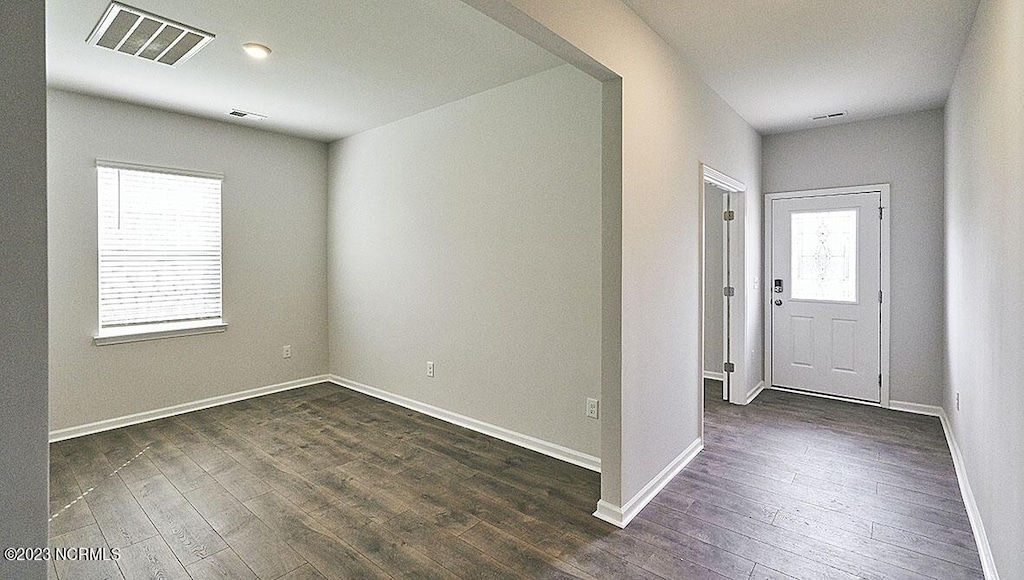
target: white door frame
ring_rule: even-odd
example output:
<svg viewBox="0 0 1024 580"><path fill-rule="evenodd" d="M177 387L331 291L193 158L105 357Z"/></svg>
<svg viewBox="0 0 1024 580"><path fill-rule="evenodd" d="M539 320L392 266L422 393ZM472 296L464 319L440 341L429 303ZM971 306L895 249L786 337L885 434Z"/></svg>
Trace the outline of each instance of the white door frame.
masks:
<svg viewBox="0 0 1024 580"><path fill-rule="evenodd" d="M764 243L765 259L764 309L765 317L765 355L764 353L766 387L781 390L773 386L772 363L772 287L767 281L771 279L772 259L773 221L772 200L782 199L830 196L861 193L879 193L881 197L882 214L881 225L881 261L880 284L882 293L881 314L880 370L882 377L879 403L868 402L822 394L800 392L804 394L837 399L886 408L890 408L890 322L891 318L890 257L890 184L876 184L860 186L771 193L765 195L764 221L765 233Z"/></svg>
<svg viewBox="0 0 1024 580"><path fill-rule="evenodd" d="M705 285L705 247L706 241L705 221L706 185L710 184L730 194L743 194L747 190L743 183L701 162L700 167L700 212L700 289L701 293L700 308L700 334L698 338L700 378L702 438L703 437L704 381L704 323ZM735 248L729 248L729 230L727 225L723 230L723 236L719 242L723 247L723 274L722 287L730 285L733 263L730 254ZM724 306L722 319L723 331L723 357L725 361L730 361L730 307L729 297L723 297ZM731 373L726 373L723 368L723 387L729 389L728 396L731 401L733 396L731 388Z"/></svg>

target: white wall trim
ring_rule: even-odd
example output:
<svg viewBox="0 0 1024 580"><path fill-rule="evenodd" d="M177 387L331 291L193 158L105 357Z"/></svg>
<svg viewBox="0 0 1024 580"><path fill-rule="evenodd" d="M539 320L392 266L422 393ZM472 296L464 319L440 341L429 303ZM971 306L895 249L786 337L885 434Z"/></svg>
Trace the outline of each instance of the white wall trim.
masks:
<svg viewBox="0 0 1024 580"><path fill-rule="evenodd" d="M724 373L720 372L711 371L705 370L703 373L703 378L708 379L720 381L724 382L725 378Z"/></svg>
<svg viewBox="0 0 1024 580"><path fill-rule="evenodd" d="M620 528L625 528L656 495L690 462L695 458L703 448L703 439L697 439L685 450L671 462L653 479L631 499L620 508L604 500L600 500L593 515Z"/></svg>
<svg viewBox="0 0 1024 580"><path fill-rule="evenodd" d="M274 393L330 381L328 374L310 377L209 398L158 409L137 413L78 426L56 430L49 433L49 442L54 442L95 433L124 427L153 420L159 419Z"/></svg>
<svg viewBox="0 0 1024 580"><path fill-rule="evenodd" d="M600 472L600 458L570 449L566 447L481 421L399 395L331 374L328 380L338 385L400 406L510 443L596 472Z"/></svg>
<svg viewBox="0 0 1024 580"><path fill-rule="evenodd" d="M1000 580L994 558L974 495L968 479L966 468L960 449L956 441L947 415L944 409L940 407L933 407L938 410L938 415L951 453L961 493L969 518L977 545L985 580Z"/></svg>
<svg viewBox="0 0 1024 580"><path fill-rule="evenodd" d="M747 189L743 183L709 166L701 163L702 174L702 178L704 182L710 183L723 190L732 193L744 192Z"/></svg>
<svg viewBox="0 0 1024 580"><path fill-rule="evenodd" d="M148 325L140 325L129 327L131 331L125 332L122 328L120 333L98 334L94 336L93 341L94 346L105 346L138 342L225 332L228 326L220 318L212 322L208 321L199 322L191 321L184 323L165 323Z"/></svg>
<svg viewBox="0 0 1024 580"><path fill-rule="evenodd" d="M939 418L952 457L959 486L976 542L986 580L999 580L994 559L972 489L970 485L962 455L953 433L947 414L943 407L900 401L891 401L889 409L894 410L935 417Z"/></svg>
<svg viewBox="0 0 1024 580"><path fill-rule="evenodd" d="M941 407L901 401L890 401L889 407L884 407L878 402L859 400L810 391L806 391L784 387L774 386L768 387L764 387L773 390L844 402L905 412L921 415L939 417L943 410Z"/></svg>
<svg viewBox="0 0 1024 580"><path fill-rule="evenodd" d="M915 414L928 416L941 417L943 413L943 409L938 406L926 405L909 402L891 400L889 408L892 410L907 412Z"/></svg>
<svg viewBox="0 0 1024 580"><path fill-rule="evenodd" d="M877 402L848 398L811 391L806 391L787 387L783 387L772 385L767 389L778 391L838 401L845 402L874 407L883 408L881 404Z"/></svg>
<svg viewBox="0 0 1024 580"><path fill-rule="evenodd" d="M753 402L760 393L764 390L765 386L765 381L761 380L756 387L749 392L743 405L748 405Z"/></svg>
<svg viewBox="0 0 1024 580"><path fill-rule="evenodd" d="M118 161L106 160L97 158L95 162L96 167L163 173L167 174L218 180L225 181L225 175L221 173L191 170L187 169L160 167Z"/></svg>
<svg viewBox="0 0 1024 580"><path fill-rule="evenodd" d="M955 438L947 415L943 407L900 401L890 401L889 410L906 412L939 418L951 455L961 493L977 545L985 580L1000 580L993 556L974 495L968 479L965 465L958 445ZM857 401L813 393L807 393L772 386L773 390L801 393L819 397L865 404L871 406L882 406L876 403Z"/></svg>

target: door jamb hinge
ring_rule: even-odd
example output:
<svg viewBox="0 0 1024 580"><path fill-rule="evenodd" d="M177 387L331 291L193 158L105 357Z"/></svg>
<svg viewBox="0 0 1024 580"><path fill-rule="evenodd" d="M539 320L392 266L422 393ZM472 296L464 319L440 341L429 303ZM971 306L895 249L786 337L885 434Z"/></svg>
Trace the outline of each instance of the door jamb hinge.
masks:
<svg viewBox="0 0 1024 580"><path fill-rule="evenodd" d="M723 371L726 372L735 372L735 364L731 362L725 362L723 365Z"/></svg>

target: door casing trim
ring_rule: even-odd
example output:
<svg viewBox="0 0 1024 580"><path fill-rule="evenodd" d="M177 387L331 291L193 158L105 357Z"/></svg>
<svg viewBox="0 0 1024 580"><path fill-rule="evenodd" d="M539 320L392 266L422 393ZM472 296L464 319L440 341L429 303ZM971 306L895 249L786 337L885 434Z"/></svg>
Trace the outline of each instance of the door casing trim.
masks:
<svg viewBox="0 0 1024 580"><path fill-rule="evenodd" d="M700 433L702 441L704 434L704 411L705 407L703 381L705 375L704 366L705 302L706 250L708 242L705 238L707 232L705 210L707 193L706 186L710 184L731 195L744 196L747 191L745 184L699 161L700 172L698 220L700 246L699 253L699 282L700 294L699 309L698 358L700 371L697 382L701 385L700 392ZM718 241L723 247L723 286L735 266L733 262L729 246L726 241L729 235L728 224L723 229L723 237ZM723 358L728 361L730 350L731 327L735 322L723 312L722 322L723 328ZM731 373L725 373L722 368L722 381L728 392L728 402L737 403L733 398L737 396L732 388ZM738 246L739 259L734 262L742 263L742 246ZM741 223L745 215L741 211L737 216L736 223ZM724 305L728 305L729 298L726 296Z"/></svg>
<svg viewBox="0 0 1024 580"><path fill-rule="evenodd" d="M890 246L891 239L890 224L891 211L890 198L890 184L880 184L833 188L767 193L764 197L764 276L763 293L765 320L764 325L765 332L764 345L765 383L770 389L773 385L772 364L772 350L771 285L767 282L771 279L773 222L772 201L779 199L785 199L847 195L865 193L880 193L882 209L880 253L880 284L883 295L881 310L880 370L882 377L879 406L886 408L890 408L890 335L891 313Z"/></svg>

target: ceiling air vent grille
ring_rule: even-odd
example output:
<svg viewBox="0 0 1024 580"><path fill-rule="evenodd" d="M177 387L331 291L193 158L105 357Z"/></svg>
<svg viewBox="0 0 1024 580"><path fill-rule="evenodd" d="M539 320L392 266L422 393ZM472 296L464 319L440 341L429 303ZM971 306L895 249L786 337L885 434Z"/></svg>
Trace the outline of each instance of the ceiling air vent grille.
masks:
<svg viewBox="0 0 1024 580"><path fill-rule="evenodd" d="M265 120L267 116L261 114L234 109L228 113L229 115L240 118L244 118L259 121Z"/></svg>
<svg viewBox="0 0 1024 580"><path fill-rule="evenodd" d="M811 121L818 121L822 120L833 119L843 117L847 115L847 111L843 111L839 112L831 113L811 117Z"/></svg>
<svg viewBox="0 0 1024 580"><path fill-rule="evenodd" d="M214 35L203 31L115 1L111 3L87 40L89 44L172 66L185 61L214 39Z"/></svg>

